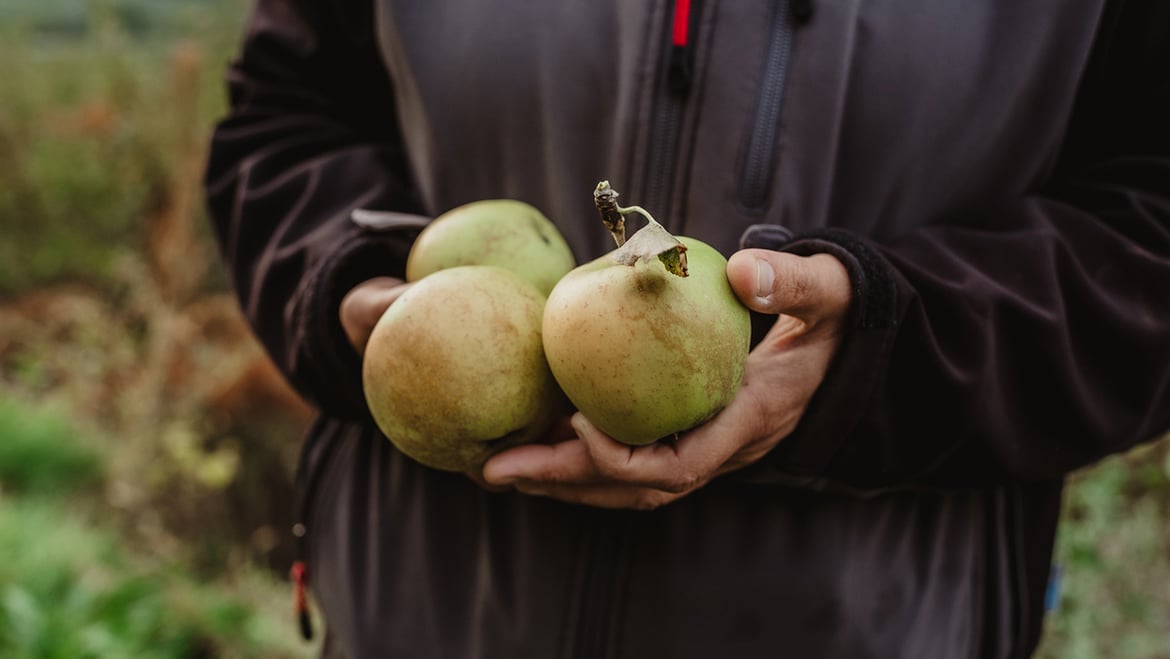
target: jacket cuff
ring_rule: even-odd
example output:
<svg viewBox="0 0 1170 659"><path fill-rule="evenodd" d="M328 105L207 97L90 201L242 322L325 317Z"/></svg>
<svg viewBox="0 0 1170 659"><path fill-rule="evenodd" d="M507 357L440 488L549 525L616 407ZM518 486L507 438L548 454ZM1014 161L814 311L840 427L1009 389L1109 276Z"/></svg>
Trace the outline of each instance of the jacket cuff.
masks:
<svg viewBox="0 0 1170 659"><path fill-rule="evenodd" d="M859 426L872 397L879 388L897 329L899 295L896 272L880 253L853 233L833 228L821 229L801 234L792 234L779 227L759 225L748 229L741 240L742 247L771 249L805 256L826 252L840 260L849 273L854 299L849 326L836 356L795 431L779 443L767 457L745 470L744 480L812 486L836 481L831 466L843 452L849 439L865 434Z"/></svg>
<svg viewBox="0 0 1170 659"><path fill-rule="evenodd" d="M348 420L362 420L370 418L362 387L361 356L351 346L340 321L340 304L345 295L361 282L380 276L405 278L405 264L409 251L418 233L418 228L399 228L391 231L375 231L360 229L323 260L307 287L298 313L297 336L292 345L299 346L297 358L305 367L293 369L301 378L314 380L299 383L301 391L311 392L322 412L333 417Z"/></svg>

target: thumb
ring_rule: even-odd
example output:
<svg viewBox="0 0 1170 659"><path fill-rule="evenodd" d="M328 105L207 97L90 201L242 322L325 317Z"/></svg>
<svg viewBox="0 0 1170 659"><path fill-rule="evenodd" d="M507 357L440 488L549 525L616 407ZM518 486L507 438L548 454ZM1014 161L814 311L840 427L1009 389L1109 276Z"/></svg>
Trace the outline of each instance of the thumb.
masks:
<svg viewBox="0 0 1170 659"><path fill-rule="evenodd" d="M817 254L806 257L764 249L745 249L734 253L728 261L727 276L733 290L745 306L757 312L768 314L786 314L807 319L826 310L826 304L835 307L847 307L851 296L849 276L845 266L830 254Z"/></svg>

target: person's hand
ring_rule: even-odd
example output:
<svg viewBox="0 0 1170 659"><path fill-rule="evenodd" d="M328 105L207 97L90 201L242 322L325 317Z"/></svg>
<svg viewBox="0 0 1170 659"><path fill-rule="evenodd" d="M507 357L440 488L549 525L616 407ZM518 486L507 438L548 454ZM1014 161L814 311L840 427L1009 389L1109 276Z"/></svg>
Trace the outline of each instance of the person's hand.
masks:
<svg viewBox="0 0 1170 659"><path fill-rule="evenodd" d="M671 440L630 448L603 434L578 412L571 421L579 438L555 444L521 446L496 455L485 464L483 476L490 485L513 486L520 491L598 507L652 509L691 493L714 478L757 461L795 429L837 351L853 297L847 269L832 255L822 254L805 257L767 250L752 249L739 251L729 260L727 273L734 292L747 307L759 312L779 315L774 326L747 358L742 386L729 405L708 422Z"/></svg>
<svg viewBox="0 0 1170 659"><path fill-rule="evenodd" d="M345 333L351 344L360 356L363 352L375 325L389 306L411 286L399 278L387 277L377 277L360 283L348 292L341 301L339 308L340 322Z"/></svg>

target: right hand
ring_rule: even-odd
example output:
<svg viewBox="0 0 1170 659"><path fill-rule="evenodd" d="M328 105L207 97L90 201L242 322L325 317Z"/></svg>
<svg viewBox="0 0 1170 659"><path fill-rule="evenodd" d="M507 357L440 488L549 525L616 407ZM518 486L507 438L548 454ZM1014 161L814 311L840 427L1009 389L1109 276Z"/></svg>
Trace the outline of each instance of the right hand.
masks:
<svg viewBox="0 0 1170 659"><path fill-rule="evenodd" d="M411 285L398 278L388 277L377 277L362 282L349 291L342 300L339 308L340 322L350 343L360 356L363 352L375 325L389 306L401 296Z"/></svg>
<svg viewBox="0 0 1170 659"><path fill-rule="evenodd" d="M727 274L730 286L743 304L756 312L778 315L775 324L746 360L742 386L727 407L709 421L670 440L632 448L599 431L582 413L573 417L576 437L560 444L517 446L492 457L484 467L485 481L498 485L513 485L521 492L555 498L565 502L607 508L654 509L687 495L717 477L759 461L796 428L843 341L853 296L848 269L831 254L804 256L759 249L737 251L728 261Z"/></svg>

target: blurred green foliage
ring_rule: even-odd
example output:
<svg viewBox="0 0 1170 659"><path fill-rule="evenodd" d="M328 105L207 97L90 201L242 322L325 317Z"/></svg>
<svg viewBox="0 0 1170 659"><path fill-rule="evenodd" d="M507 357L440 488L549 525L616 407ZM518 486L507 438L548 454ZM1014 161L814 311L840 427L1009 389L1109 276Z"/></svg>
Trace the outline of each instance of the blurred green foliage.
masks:
<svg viewBox="0 0 1170 659"><path fill-rule="evenodd" d="M1170 657L1170 550L1170 442L1163 440L1108 459L1073 476L1065 498L1064 518L1058 534L1057 561L1062 572L1059 605L1047 620L1047 634L1038 656L1053 659L1158 659Z"/></svg>
<svg viewBox="0 0 1170 659"><path fill-rule="evenodd" d="M299 640L284 572L290 559L285 534L292 462L305 416L242 326L210 247L201 204L200 177L209 130L224 108L223 74L235 50L247 4L244 0L4 0L0 10L0 359L0 657L19 659L94 657L311 657L316 647Z"/></svg>
<svg viewBox="0 0 1170 659"><path fill-rule="evenodd" d="M4 547L4 560L0 562L0 656L15 658L74 658L227 656L242 657L304 657L305 650L282 622L265 616L253 598L259 592L271 599L278 594L272 580L242 569L233 584L203 582L181 563L146 554L128 545L113 529L89 521L93 511L67 500L68 489L60 488L52 498L0 498L0 547ZM58 486L67 482L77 466L57 462L58 473L47 479ZM35 462L30 463L44 476L54 468ZM239 595L241 586L249 589L250 597ZM23 425L31 428L42 421L38 418Z"/></svg>
<svg viewBox="0 0 1170 659"><path fill-rule="evenodd" d="M100 447L110 442L98 432L82 435L54 404L9 400L0 405L0 548L0 656L18 658L72 658L230 656L245 657L302 656L305 651L282 620L275 619L255 600L258 593L268 600L288 598L285 589L254 568L238 568L230 580L208 583L168 552L150 553L132 543L110 519L100 498L93 497L108 468Z"/></svg>
<svg viewBox="0 0 1170 659"><path fill-rule="evenodd" d="M0 296L55 281L108 277L119 256L142 247L142 218L156 216L175 203L176 182L192 179L192 143L204 138L223 104L222 77L228 58L234 51L245 3L225 0L113 1L101 2L6 0L0 12L0 139ZM208 62L209 52L219 58Z"/></svg>
<svg viewBox="0 0 1170 659"><path fill-rule="evenodd" d="M23 494L62 494L94 483L100 478L103 468L102 456L97 449L82 440L78 431L70 425L60 410L30 411L16 405L13 400L0 401L0 484L5 490Z"/></svg>
<svg viewBox="0 0 1170 659"><path fill-rule="evenodd" d="M25 501L0 507L0 541L6 549L7 559L0 568L0 654L12 657L184 657L197 641L217 638L220 632L231 632L229 637L244 637L239 626L249 612L241 605L222 597L203 602L182 617L173 615L177 608L168 589L184 579L133 564L109 532L73 518L63 506Z"/></svg>

